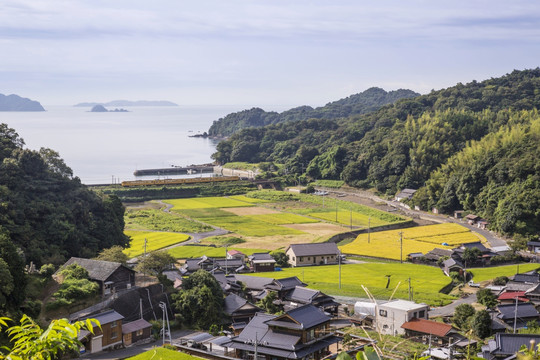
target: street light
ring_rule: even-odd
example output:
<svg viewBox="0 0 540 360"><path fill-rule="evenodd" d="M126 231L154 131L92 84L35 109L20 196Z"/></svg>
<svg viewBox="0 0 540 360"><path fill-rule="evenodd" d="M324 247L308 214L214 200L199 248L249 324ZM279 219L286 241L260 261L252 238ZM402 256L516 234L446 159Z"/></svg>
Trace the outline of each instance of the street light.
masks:
<svg viewBox="0 0 540 360"><path fill-rule="evenodd" d="M169 322L167 308L165 302L161 301L159 304L159 306L163 311L162 327L163 337L163 346L165 343L165 338L166 334L165 329L165 319L167 322L167 330L169 337L169 343L171 344L172 342L170 328L170 324Z"/></svg>

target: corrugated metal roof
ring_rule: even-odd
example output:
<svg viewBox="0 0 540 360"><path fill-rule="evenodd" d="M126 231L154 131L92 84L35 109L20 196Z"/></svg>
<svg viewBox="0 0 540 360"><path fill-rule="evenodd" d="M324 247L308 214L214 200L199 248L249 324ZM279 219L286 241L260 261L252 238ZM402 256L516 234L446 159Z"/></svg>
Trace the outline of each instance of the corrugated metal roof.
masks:
<svg viewBox="0 0 540 360"><path fill-rule="evenodd" d="M98 314L95 314L87 317L84 319L90 318L95 319L99 321L101 325L107 324L118 320L124 319L124 316L120 315L120 314L113 310L112 310Z"/></svg>
<svg viewBox="0 0 540 360"><path fill-rule="evenodd" d="M405 329L417 332L425 333L426 334L430 334L441 337L445 336L453 329L451 325L433 321L422 319L414 318L408 322L404 323L401 327Z"/></svg>
<svg viewBox="0 0 540 360"><path fill-rule="evenodd" d="M140 330L152 327L152 324L151 324L147 321L143 319L141 319L128 323L122 325L122 333L125 334L131 333Z"/></svg>

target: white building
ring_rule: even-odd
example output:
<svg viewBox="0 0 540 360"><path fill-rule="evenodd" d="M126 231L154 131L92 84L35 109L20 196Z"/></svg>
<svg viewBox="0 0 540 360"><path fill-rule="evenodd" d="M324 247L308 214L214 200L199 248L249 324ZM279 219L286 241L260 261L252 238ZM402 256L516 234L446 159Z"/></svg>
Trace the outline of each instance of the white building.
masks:
<svg viewBox="0 0 540 360"><path fill-rule="evenodd" d="M403 300L394 300L383 304L378 304L376 315L376 328L380 333L392 335L401 335L405 334L405 330L400 326L414 318L423 319L428 319L429 306L425 304L418 304L414 302Z"/></svg>

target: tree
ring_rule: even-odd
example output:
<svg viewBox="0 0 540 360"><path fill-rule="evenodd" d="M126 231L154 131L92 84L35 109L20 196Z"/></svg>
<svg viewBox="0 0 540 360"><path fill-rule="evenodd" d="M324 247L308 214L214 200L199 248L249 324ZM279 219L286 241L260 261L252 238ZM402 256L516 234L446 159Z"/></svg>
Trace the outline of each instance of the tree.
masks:
<svg viewBox="0 0 540 360"><path fill-rule="evenodd" d="M497 305L497 299L490 289L485 288L478 290L476 294L478 302L488 308L492 308Z"/></svg>
<svg viewBox="0 0 540 360"><path fill-rule="evenodd" d="M203 329L209 329L211 325L220 323L223 316L223 302L224 304L223 292L217 280L209 273L201 269L194 273L184 280L182 285L183 289L176 294L172 294L173 305L176 310L176 318L185 325Z"/></svg>
<svg viewBox="0 0 540 360"><path fill-rule="evenodd" d="M475 314L475 310L473 306L469 304L461 304L456 307L454 314L453 321L456 326L457 327L462 330L466 330L470 328L470 324L469 319Z"/></svg>
<svg viewBox="0 0 540 360"><path fill-rule="evenodd" d="M471 319L471 328L474 334L478 337L483 339L491 335L491 318L489 314L486 310L480 310L473 315Z"/></svg>
<svg viewBox="0 0 540 360"><path fill-rule="evenodd" d="M273 314L279 313L281 309L278 305L274 304L274 301L277 300L277 293L273 291L270 291L267 295L256 304L259 307L263 309L268 313Z"/></svg>
<svg viewBox="0 0 540 360"><path fill-rule="evenodd" d="M289 258L284 251L278 250L276 250L270 253L270 254L274 259L276 261L276 265L283 268L288 267L289 267L289 263L288 262Z"/></svg>
<svg viewBox="0 0 540 360"><path fill-rule="evenodd" d="M138 263L135 268L136 271L141 272L147 274L151 274L156 275L166 269L170 268L170 266L176 262L176 259L166 251L155 251L143 257L140 257Z"/></svg>
<svg viewBox="0 0 540 360"><path fill-rule="evenodd" d="M464 251L462 258L468 265L474 264L482 254L481 250L475 247L476 248L466 248Z"/></svg>
<svg viewBox="0 0 540 360"><path fill-rule="evenodd" d="M126 264L129 258L123 251L123 247L117 245L107 249L103 249L98 255L95 259L105 261L118 262L124 264Z"/></svg>
<svg viewBox="0 0 540 360"><path fill-rule="evenodd" d="M5 328L4 331L9 337L12 348L6 347L0 353L0 360L30 359L55 360L59 355L64 354L70 351L77 351L82 344L77 338L80 330L85 329L93 333L94 326L100 327L99 321L95 319L88 319L85 321L79 321L72 324L66 319L61 319L53 320L49 326L45 330L41 328L31 319L27 316L23 315L20 321L20 326L15 326L7 327L7 323L11 321L9 318L0 318L0 328Z"/></svg>

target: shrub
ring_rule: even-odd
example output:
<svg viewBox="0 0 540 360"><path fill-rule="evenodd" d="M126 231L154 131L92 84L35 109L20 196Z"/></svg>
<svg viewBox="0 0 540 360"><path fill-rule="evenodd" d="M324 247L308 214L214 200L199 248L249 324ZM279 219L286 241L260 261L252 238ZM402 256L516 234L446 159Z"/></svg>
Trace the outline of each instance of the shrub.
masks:
<svg viewBox="0 0 540 360"><path fill-rule="evenodd" d="M500 277L496 277L493 281L493 285L502 286L506 285L509 280L510 279L506 276L498 276Z"/></svg>

